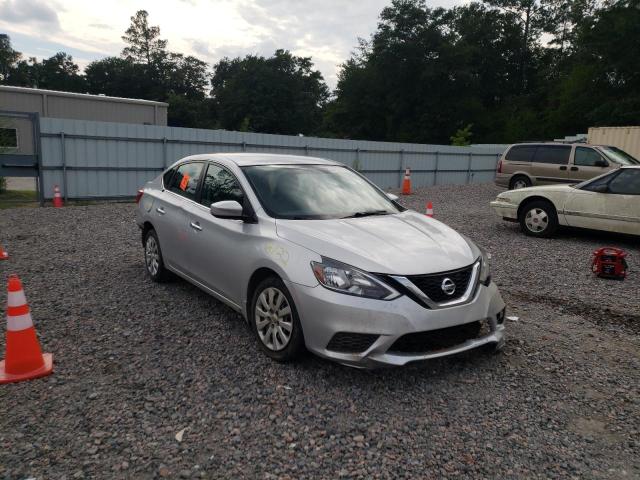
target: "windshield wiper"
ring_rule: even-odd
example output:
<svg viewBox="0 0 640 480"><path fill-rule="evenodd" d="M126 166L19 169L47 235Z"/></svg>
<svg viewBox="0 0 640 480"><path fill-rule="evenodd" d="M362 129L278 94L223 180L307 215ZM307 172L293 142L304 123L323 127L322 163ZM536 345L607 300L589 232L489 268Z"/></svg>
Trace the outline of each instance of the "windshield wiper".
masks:
<svg viewBox="0 0 640 480"><path fill-rule="evenodd" d="M341 218L345 219L348 218L357 218L370 216L383 215L387 215L391 213L386 210L372 210L370 211L366 211L356 212L350 215Z"/></svg>

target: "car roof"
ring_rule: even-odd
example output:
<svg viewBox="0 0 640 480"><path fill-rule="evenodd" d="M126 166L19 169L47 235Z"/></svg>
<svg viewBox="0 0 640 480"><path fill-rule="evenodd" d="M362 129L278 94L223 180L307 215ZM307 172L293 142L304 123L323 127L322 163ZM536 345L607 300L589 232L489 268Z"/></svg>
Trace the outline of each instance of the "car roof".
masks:
<svg viewBox="0 0 640 480"><path fill-rule="evenodd" d="M203 154L195 155L181 159L180 161L191 160L225 160L241 167L245 166L266 165L338 165L342 165L341 163L321 158L305 156L278 154L256 153L213 153L211 154Z"/></svg>

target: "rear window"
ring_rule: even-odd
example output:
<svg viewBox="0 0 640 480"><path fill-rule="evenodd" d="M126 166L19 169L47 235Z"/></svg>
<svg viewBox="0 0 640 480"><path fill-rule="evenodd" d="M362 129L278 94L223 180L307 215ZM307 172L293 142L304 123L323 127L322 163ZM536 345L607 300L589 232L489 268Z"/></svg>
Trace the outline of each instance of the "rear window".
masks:
<svg viewBox="0 0 640 480"><path fill-rule="evenodd" d="M539 146L535 154L533 162L537 163L552 164L564 165L568 164L571 151L571 146Z"/></svg>
<svg viewBox="0 0 640 480"><path fill-rule="evenodd" d="M537 148L536 146L524 145L514 145L508 152L505 159L509 161L531 162Z"/></svg>
<svg viewBox="0 0 640 480"><path fill-rule="evenodd" d="M169 184L165 186L168 190L195 201L196 195L201 173L203 168L203 163L196 162L179 165L175 170L175 172L171 179Z"/></svg>

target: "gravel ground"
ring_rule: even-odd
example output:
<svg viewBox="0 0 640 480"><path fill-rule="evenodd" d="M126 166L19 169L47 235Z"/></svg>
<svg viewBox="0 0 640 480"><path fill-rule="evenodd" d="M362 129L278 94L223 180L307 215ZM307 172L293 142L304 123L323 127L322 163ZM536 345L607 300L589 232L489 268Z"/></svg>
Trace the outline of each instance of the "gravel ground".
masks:
<svg viewBox="0 0 640 480"><path fill-rule="evenodd" d="M139 238L131 204L99 205L61 209L12 209L0 213L0 240L13 257L0 266L0 282L13 270L22 277L44 349L55 354L55 373L43 379L0 387L0 478L311 478L640 478L640 342L638 335L640 249L631 239L569 231L552 240L533 240L493 215L487 204L498 192L491 184L469 187L437 187L402 200L422 211L426 198L434 202L436 217L468 234L493 253L494 274L512 314L506 351L499 355L475 352L400 369L372 371L355 370L309 356L296 365L281 365L266 360L236 313L182 280L158 286L145 279ZM631 277L624 282L597 280L589 275L590 252L603 244L618 244L630 252Z"/></svg>

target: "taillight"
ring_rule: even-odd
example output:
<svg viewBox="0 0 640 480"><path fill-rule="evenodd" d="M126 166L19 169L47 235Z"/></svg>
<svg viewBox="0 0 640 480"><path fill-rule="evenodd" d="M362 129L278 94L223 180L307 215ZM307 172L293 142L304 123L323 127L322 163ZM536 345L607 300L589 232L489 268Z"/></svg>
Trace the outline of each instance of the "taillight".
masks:
<svg viewBox="0 0 640 480"><path fill-rule="evenodd" d="M502 162L503 164L502 158L501 158L498 163L497 169L497 173L502 173Z"/></svg>
<svg viewBox="0 0 640 480"><path fill-rule="evenodd" d="M144 192L143 189L139 189L137 192L135 200L136 204L139 203L140 200L143 195Z"/></svg>

